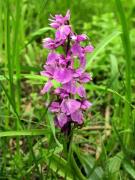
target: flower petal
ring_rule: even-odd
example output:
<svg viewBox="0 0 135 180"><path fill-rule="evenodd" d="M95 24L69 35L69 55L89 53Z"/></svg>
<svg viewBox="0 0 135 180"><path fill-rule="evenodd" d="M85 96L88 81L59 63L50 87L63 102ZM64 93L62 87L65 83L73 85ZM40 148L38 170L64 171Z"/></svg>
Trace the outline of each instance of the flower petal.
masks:
<svg viewBox="0 0 135 180"><path fill-rule="evenodd" d="M87 100L83 100L81 105L81 109L85 110L92 106L92 103Z"/></svg>
<svg viewBox="0 0 135 180"><path fill-rule="evenodd" d="M53 52L52 52L48 54L47 62L46 63L47 65L56 64L57 61L58 63L59 56L60 55Z"/></svg>
<svg viewBox="0 0 135 180"><path fill-rule="evenodd" d="M55 43L53 39L49 38L45 38L44 40L43 38L43 47L49 49L55 49Z"/></svg>
<svg viewBox="0 0 135 180"><path fill-rule="evenodd" d="M68 25L62 25L64 26L60 26L56 32L55 36L56 40L66 40L67 36L70 34L71 30L70 26Z"/></svg>
<svg viewBox="0 0 135 180"><path fill-rule="evenodd" d="M77 88L77 92L80 97L86 97L86 92L84 87L82 86L81 86Z"/></svg>
<svg viewBox="0 0 135 180"><path fill-rule="evenodd" d="M82 124L83 122L83 115L81 111L79 110L77 111L75 111L75 112L71 114L71 117L72 121L77 122L75 123Z"/></svg>
<svg viewBox="0 0 135 180"><path fill-rule="evenodd" d="M57 115L58 123L60 127L60 128L65 127L63 126L67 123L68 119L67 116L63 113L61 113Z"/></svg>
<svg viewBox="0 0 135 180"><path fill-rule="evenodd" d="M76 94L76 92L77 90L75 81L70 81L70 82L63 84L63 89L67 92L72 94Z"/></svg>
<svg viewBox="0 0 135 180"><path fill-rule="evenodd" d="M41 89L41 94L46 94L44 93L48 92L53 85L51 81L48 81L44 86L42 90Z"/></svg>
<svg viewBox="0 0 135 180"><path fill-rule="evenodd" d="M61 110L62 112L67 114L68 115L72 114L73 113L80 108L81 104L79 101L72 99L64 99L61 104Z"/></svg>
<svg viewBox="0 0 135 180"><path fill-rule="evenodd" d="M93 52L94 48L92 45L89 45L85 47L84 50L87 54L88 53Z"/></svg>
<svg viewBox="0 0 135 180"><path fill-rule="evenodd" d="M73 73L71 69L61 68L56 68L54 74L54 76L53 76L56 81L63 83L63 84L68 82L71 81L72 77L73 77Z"/></svg>
<svg viewBox="0 0 135 180"><path fill-rule="evenodd" d="M85 73L81 74L81 76L79 78L80 83L85 83L89 82L92 78L88 73Z"/></svg>
<svg viewBox="0 0 135 180"><path fill-rule="evenodd" d="M50 111L53 112L59 112L60 110L60 106L59 102L52 102L49 108Z"/></svg>

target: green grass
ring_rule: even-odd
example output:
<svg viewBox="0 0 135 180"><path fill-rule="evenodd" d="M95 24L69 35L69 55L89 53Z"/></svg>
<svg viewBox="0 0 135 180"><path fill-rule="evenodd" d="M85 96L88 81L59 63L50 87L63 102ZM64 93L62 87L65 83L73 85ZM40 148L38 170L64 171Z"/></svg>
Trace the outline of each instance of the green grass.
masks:
<svg viewBox="0 0 135 180"><path fill-rule="evenodd" d="M110 1L104 0L100 1L96 0L67 1L57 0L53 1L43 0L33 0L31 1L15 0L0 1L0 179L59 179L61 178L69 180L74 179L83 180L87 179L94 180L126 180L135 179L135 160L135 144L134 140L135 130L135 99L134 88L135 78L134 74L135 64L135 54L133 50L135 42L134 19L133 15L135 6L134 1L127 2L120 0ZM55 127L52 115L47 110L44 104L49 102L52 97L48 94L44 96L40 96L40 90L47 79L39 74L42 69L46 59L48 51L42 48L42 39L45 37L53 36L54 30L48 26L48 19L50 14L65 13L67 9L71 9L71 22L74 29L77 33L85 33L89 36L91 43L95 46L95 51L91 54L87 56L87 65L86 70L93 75L93 81L86 85L88 99L94 104L85 115L85 121L83 127L74 129L69 148L67 150L68 139ZM59 83L53 82L56 88Z"/></svg>
<svg viewBox="0 0 135 180"><path fill-rule="evenodd" d="M120 0L115 0L116 3L118 14L120 18L121 25L122 31L122 40L123 46L125 53L124 52L125 58L125 62L126 60L125 67L125 82L126 86L125 93L126 99L131 103L132 92L131 89L131 69L132 58L131 51L131 46L128 27L126 20L125 14L124 11L122 4ZM131 129L133 124L132 122L133 120L131 116L131 109L129 105L125 104L125 112L123 117L124 121L123 123L124 127L124 129ZM130 146L131 133L125 133L124 138L124 142L127 147L131 147Z"/></svg>

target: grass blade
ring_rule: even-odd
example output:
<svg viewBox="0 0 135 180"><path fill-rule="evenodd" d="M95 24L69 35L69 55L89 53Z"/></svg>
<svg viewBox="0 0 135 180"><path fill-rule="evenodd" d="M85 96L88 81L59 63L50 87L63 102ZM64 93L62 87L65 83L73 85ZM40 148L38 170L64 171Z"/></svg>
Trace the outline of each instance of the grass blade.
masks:
<svg viewBox="0 0 135 180"><path fill-rule="evenodd" d="M105 47L116 37L120 35L122 33L119 31L115 31L113 32L106 37L102 40L101 41L98 46L97 46L92 54L88 56L89 61L88 62L86 66L86 69L90 69L94 59L95 59L98 54L102 52Z"/></svg>
<svg viewBox="0 0 135 180"><path fill-rule="evenodd" d="M0 132L0 137L9 137L24 136L35 136L44 135L49 132L44 129L30 129L32 130L28 129L30 130L24 130L14 131L10 131Z"/></svg>
<svg viewBox="0 0 135 180"><path fill-rule="evenodd" d="M121 24L122 30L122 40L125 54L125 58L126 62L125 61L126 72L125 77L126 75L126 91L125 89L126 94L126 98L130 103L131 101L131 63L132 59L131 50L131 45L129 35L129 30L127 24L125 15L124 10L122 5L121 0L115 0L116 5L117 9ZM129 104L126 103L125 105L124 122L124 128L131 128L132 122L131 114L131 110ZM124 137L124 143L125 145L129 145L130 141L130 136L132 135L128 134L127 136L127 133Z"/></svg>

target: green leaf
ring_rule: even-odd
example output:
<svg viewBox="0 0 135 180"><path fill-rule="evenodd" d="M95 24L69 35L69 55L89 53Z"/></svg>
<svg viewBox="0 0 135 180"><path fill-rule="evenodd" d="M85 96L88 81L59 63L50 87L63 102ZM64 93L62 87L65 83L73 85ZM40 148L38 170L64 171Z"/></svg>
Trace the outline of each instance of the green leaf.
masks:
<svg viewBox="0 0 135 180"><path fill-rule="evenodd" d="M83 167L87 176L87 179L90 180L92 179L97 180L102 180L103 176L103 172L104 173L102 168L97 165L96 166L96 162L92 156L82 153L81 152L78 148L74 146L74 149L79 160L80 160L81 164Z"/></svg>
<svg viewBox="0 0 135 180"><path fill-rule="evenodd" d="M91 67L91 66L93 62L93 61L98 55L99 54L103 51L106 46L115 38L121 34L121 32L119 31L115 31L113 32L106 37L102 40L101 41L98 46L97 46L93 52L94 53L90 53L92 54L87 56L88 58L87 57L88 60L88 64L87 62L86 69L92 68Z"/></svg>
<svg viewBox="0 0 135 180"><path fill-rule="evenodd" d="M25 44L25 46L26 46L31 43L31 42L35 40L39 37L43 35L47 32L50 31L54 32L53 28L49 27L45 27L40 29L39 29L35 32L32 34L31 35L29 39Z"/></svg>
<svg viewBox="0 0 135 180"><path fill-rule="evenodd" d="M67 161L58 155L54 154L51 156L51 162L50 167L53 171L58 173L58 174L64 178L66 173L65 169L66 170L67 170L67 177L66 175L67 180L72 180L72 176L73 178L70 167L68 167L68 170L67 167Z"/></svg>
<svg viewBox="0 0 135 180"><path fill-rule="evenodd" d="M51 130L56 143L57 143L58 146L62 148L60 149L63 149L63 146L59 141L56 136L55 128L54 121L51 115L51 114L48 113L47 115L49 120Z"/></svg>
<svg viewBox="0 0 135 180"><path fill-rule="evenodd" d="M74 157L73 152L71 152L70 157L70 163L72 170L72 172L76 175L74 176L80 180L86 180L85 176L83 175L76 162Z"/></svg>
<svg viewBox="0 0 135 180"><path fill-rule="evenodd" d="M135 179L135 167L132 167L134 166L130 163L126 161L124 161L123 164L124 168L128 174L130 174L133 179Z"/></svg>
<svg viewBox="0 0 135 180"><path fill-rule="evenodd" d="M119 179L119 175L120 169L122 162L123 158L123 154L124 153L120 152L118 153L114 156L115 157L110 158L107 165L108 165L109 173L109 177L111 180L115 180Z"/></svg>
<svg viewBox="0 0 135 180"><path fill-rule="evenodd" d="M114 90L100 85L96 85L92 84L93 85L88 84L84 86L87 88L85 89L89 89L90 91L90 89L94 90L95 89L108 92L113 94L119 97L126 103L130 105L131 107L135 109L135 106L130 103L127 99L116 91Z"/></svg>
<svg viewBox="0 0 135 180"><path fill-rule="evenodd" d="M14 131L10 131L0 132L0 137L12 137L15 136L13 137L20 136L33 136L44 135L48 133L49 132L45 129L32 129L30 130L26 130Z"/></svg>

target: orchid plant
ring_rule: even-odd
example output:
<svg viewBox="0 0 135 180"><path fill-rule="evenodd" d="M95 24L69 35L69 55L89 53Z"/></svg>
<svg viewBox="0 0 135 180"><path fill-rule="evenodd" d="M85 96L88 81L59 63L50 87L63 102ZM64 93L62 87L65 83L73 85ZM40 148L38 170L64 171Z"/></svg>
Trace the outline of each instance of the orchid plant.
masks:
<svg viewBox="0 0 135 180"><path fill-rule="evenodd" d="M65 133L70 131L71 124L75 125L79 125L83 124L84 119L83 114L92 104L87 100L86 91L83 84L90 82L92 78L91 75L85 72L86 60L86 54L92 52L94 48L91 44L87 44L87 46L83 46L82 43L84 41L88 42L88 37L84 34L77 35L73 30L70 24L70 11L68 10L65 16L60 15L56 15L50 19L50 26L56 30L54 39L48 37L48 38L43 39L43 47L49 50L49 53L43 71L41 71L41 75L47 77L48 80L41 91L41 94L44 94L50 91L50 93L54 95L54 100L50 103L49 108L50 112L54 113L54 117L55 125L61 129L61 131ZM55 88L53 84L53 80L54 80L60 83L59 87ZM64 53L60 54L57 49L60 47L62 47ZM76 62L80 62L78 66L76 66Z"/></svg>

